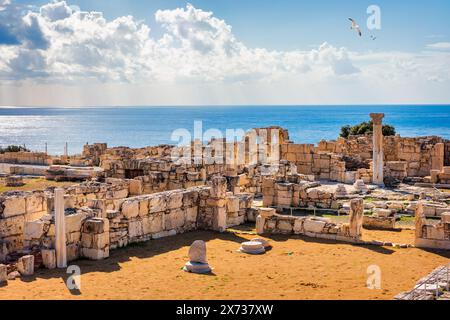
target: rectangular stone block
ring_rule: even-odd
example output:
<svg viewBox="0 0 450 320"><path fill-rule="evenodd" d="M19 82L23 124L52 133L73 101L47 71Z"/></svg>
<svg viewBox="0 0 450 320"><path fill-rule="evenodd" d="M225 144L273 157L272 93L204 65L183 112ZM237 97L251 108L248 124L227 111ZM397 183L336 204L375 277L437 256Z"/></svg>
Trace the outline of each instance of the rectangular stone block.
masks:
<svg viewBox="0 0 450 320"><path fill-rule="evenodd" d="M65 218L65 225L66 223L65 229L66 233L78 232L82 232L81 231L82 224L87 215L85 212L77 212L77 213L70 215L66 215Z"/></svg>
<svg viewBox="0 0 450 320"><path fill-rule="evenodd" d="M81 255L86 258L92 260L101 260L105 259L109 257L109 247L102 250L100 249L98 249L82 248L81 251Z"/></svg>
<svg viewBox="0 0 450 320"><path fill-rule="evenodd" d="M137 217L139 214L139 201L135 199L131 200L126 200L122 205L122 213L127 219L131 219Z"/></svg>
<svg viewBox="0 0 450 320"><path fill-rule="evenodd" d="M170 193L167 205L167 210L181 208L183 205L183 193L179 192L176 192L171 194Z"/></svg>
<svg viewBox="0 0 450 320"><path fill-rule="evenodd" d="M306 232L317 233L321 233L323 230L326 224L325 222L321 221L307 219L307 220L304 221L303 227L305 231Z"/></svg>
<svg viewBox="0 0 450 320"><path fill-rule="evenodd" d="M34 194L32 195L27 197L26 200L26 211L27 213L38 212L44 211L44 198L42 194Z"/></svg>
<svg viewBox="0 0 450 320"><path fill-rule="evenodd" d="M151 197L149 203L149 212L152 213L162 212L166 210L167 208L167 201L165 196L163 195L157 195Z"/></svg>
<svg viewBox="0 0 450 320"><path fill-rule="evenodd" d="M24 239L27 240L36 239L40 239L44 234L44 228L46 225L44 221L38 220L37 221L29 222L25 222L24 235Z"/></svg>
<svg viewBox="0 0 450 320"><path fill-rule="evenodd" d="M181 209L174 209L169 212L169 213L165 215L164 220L165 218L164 224L165 222L165 229L168 230L181 228L185 223L185 212Z"/></svg>
<svg viewBox="0 0 450 320"><path fill-rule="evenodd" d="M143 221L139 219L140 220L135 220L137 219L130 221L128 225L128 235L130 238L134 238L143 236L144 234L143 225Z"/></svg>
<svg viewBox="0 0 450 320"><path fill-rule="evenodd" d="M156 233L161 232L164 230L163 219L164 213L156 213L158 214L153 214L142 219L142 230L144 235L152 234Z"/></svg>
<svg viewBox="0 0 450 320"><path fill-rule="evenodd" d="M3 211L3 217L6 218L12 217L20 215L24 215L26 211L26 205L25 198L23 197L8 197L3 203L4 208Z"/></svg>
<svg viewBox="0 0 450 320"><path fill-rule="evenodd" d="M83 232L86 233L91 233L98 234L106 232L109 232L109 221L108 219L98 218L92 218L90 219L85 221L83 227Z"/></svg>

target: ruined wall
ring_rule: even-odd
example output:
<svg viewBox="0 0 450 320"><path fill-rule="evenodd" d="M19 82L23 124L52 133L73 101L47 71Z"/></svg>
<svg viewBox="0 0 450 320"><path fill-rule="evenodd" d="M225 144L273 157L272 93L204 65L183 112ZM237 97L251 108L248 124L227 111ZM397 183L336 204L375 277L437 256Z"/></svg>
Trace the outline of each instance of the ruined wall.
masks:
<svg viewBox="0 0 450 320"><path fill-rule="evenodd" d="M450 166L450 140L445 140L444 145L445 145L444 150L444 166Z"/></svg>
<svg viewBox="0 0 450 320"><path fill-rule="evenodd" d="M436 224L429 224L426 219L424 204L422 202L418 204L416 211L415 240L415 247L426 248L445 249L450 250L450 212L442 213L440 223Z"/></svg>
<svg viewBox="0 0 450 320"><path fill-rule="evenodd" d="M287 160L297 166L297 173L309 175L313 174L317 179L330 180L341 182L345 182L345 163L342 158L342 156L328 152L324 146L317 148L310 144L284 144L281 148L281 158Z"/></svg>
<svg viewBox="0 0 450 320"><path fill-rule="evenodd" d="M334 197L334 194L318 187L321 185L317 182L301 181L296 181L295 183L289 182L277 181L274 179L265 179L263 183L263 204L267 207L295 207L297 208L302 207L307 208L309 207L335 209L339 209L339 205L337 201Z"/></svg>
<svg viewBox="0 0 450 320"><path fill-rule="evenodd" d="M66 215L66 242L69 261L84 257L95 259L109 256L109 250L126 246L131 243L146 241L199 229L224 231L227 227L241 224L247 221L253 200L253 194L237 194L227 193L227 181L222 176L212 179L209 186L195 187L190 189L169 191L147 195L127 197L134 192L131 181L110 179L107 183L85 183L66 189L65 201ZM53 193L32 193L8 194L0 199L1 216L0 221L0 240L8 245L8 252L34 247L48 249L55 248L55 230L53 210ZM89 222L89 229L84 225Z"/></svg>
<svg viewBox="0 0 450 320"><path fill-rule="evenodd" d="M309 237L350 242L359 242L362 234L363 214L363 199L356 199L351 201L350 219L350 223L336 224L325 218L309 217L295 217L276 214L274 209L261 208L257 221L256 227L258 234L289 234L304 235Z"/></svg>
<svg viewBox="0 0 450 320"><path fill-rule="evenodd" d="M34 152L7 152L0 155L0 162L3 163L21 164L40 165L47 165L51 164L51 157L44 153Z"/></svg>
<svg viewBox="0 0 450 320"><path fill-rule="evenodd" d="M298 168L298 172L304 174L314 174L316 178L350 183L351 178L347 172L358 171L356 179L362 179L369 183L371 176L370 170L364 171L371 165L373 145L372 136L367 136L352 136L347 139L340 138L335 141L321 141L317 147L310 144L286 144L281 147L281 158L296 164ZM420 177L429 176L432 169L442 169L449 147L441 137L434 137L403 138L399 136L384 137L384 151L385 163L390 163L385 171L385 176L390 177L391 171L394 177L401 177L405 172L407 177ZM406 168L397 169L401 165L396 163L403 162Z"/></svg>
<svg viewBox="0 0 450 320"><path fill-rule="evenodd" d="M45 193L40 191L38 192L7 192L0 195L0 242L7 243L7 249L14 251L22 248L24 240L23 235L25 223L29 221L33 221L43 216L47 211L47 199Z"/></svg>

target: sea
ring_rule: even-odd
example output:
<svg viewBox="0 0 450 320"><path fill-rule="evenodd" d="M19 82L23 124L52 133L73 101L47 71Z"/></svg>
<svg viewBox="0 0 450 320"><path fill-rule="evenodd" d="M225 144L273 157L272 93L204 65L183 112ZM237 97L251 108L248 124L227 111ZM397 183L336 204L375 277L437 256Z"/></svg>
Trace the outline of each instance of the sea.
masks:
<svg viewBox="0 0 450 320"><path fill-rule="evenodd" d="M289 130L291 140L297 143L318 143L321 139L332 140L339 136L340 128L345 125L354 125L364 121L370 121L369 113L385 113L384 123L394 126L399 135L406 137L437 135L450 140L450 105L397 105L393 106L383 105L350 106L237 106L129 107L85 107L75 108L41 107L0 107L0 147L11 145L24 145L32 151L46 151L54 156L63 154L67 142L69 154L80 154L85 143L106 142L110 147L119 146L140 147L163 144L176 144L180 142L177 132L189 132L194 138L194 126L198 135L212 129L225 135L228 130L247 130L258 127L280 126Z"/></svg>

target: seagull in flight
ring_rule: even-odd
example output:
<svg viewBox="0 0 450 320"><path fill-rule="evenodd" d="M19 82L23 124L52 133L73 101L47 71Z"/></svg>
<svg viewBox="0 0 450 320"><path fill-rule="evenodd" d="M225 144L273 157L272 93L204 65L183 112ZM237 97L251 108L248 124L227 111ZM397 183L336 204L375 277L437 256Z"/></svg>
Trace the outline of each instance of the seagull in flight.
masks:
<svg viewBox="0 0 450 320"><path fill-rule="evenodd" d="M360 27L354 19L350 18L349 19L352 23L351 29L356 31L359 35L360 36L362 36L362 33Z"/></svg>

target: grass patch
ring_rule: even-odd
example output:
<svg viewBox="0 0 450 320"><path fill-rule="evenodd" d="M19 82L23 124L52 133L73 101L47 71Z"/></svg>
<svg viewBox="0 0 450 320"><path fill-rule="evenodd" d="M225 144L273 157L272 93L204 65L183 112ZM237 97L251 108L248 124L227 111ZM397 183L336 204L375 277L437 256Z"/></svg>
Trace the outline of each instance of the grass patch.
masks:
<svg viewBox="0 0 450 320"><path fill-rule="evenodd" d="M6 187L3 179L0 180L0 193L11 191L25 191L44 190L50 187L66 187L75 184L71 182L59 182L46 180L45 178L24 178L24 185L20 187Z"/></svg>
<svg viewBox="0 0 450 320"><path fill-rule="evenodd" d="M415 217L411 216L401 216L400 220L398 221L408 223L415 222Z"/></svg>

